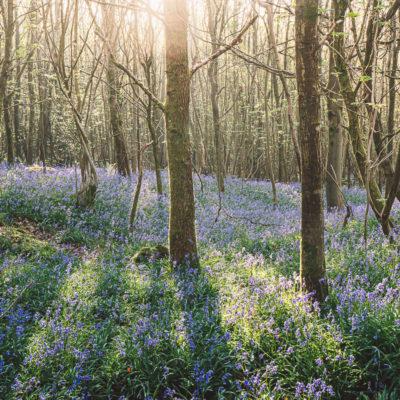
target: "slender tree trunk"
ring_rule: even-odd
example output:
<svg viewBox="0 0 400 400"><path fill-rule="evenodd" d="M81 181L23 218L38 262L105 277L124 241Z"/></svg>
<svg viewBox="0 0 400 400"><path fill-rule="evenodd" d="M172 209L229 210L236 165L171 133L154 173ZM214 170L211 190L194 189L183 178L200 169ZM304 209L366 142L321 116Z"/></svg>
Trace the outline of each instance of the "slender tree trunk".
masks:
<svg viewBox="0 0 400 400"><path fill-rule="evenodd" d="M341 124L341 101L338 94L339 90L339 85L335 70L334 61L334 55L332 49L330 49L329 60L329 76L327 102L329 136L328 149L328 157L326 179L326 193L327 207L328 211L338 208L344 208L343 200L341 192L343 159L342 155L343 149L343 134Z"/></svg>
<svg viewBox="0 0 400 400"><path fill-rule="evenodd" d="M274 170L272 162L270 147L271 147L270 141L271 131L269 121L268 98L268 76L266 71L264 81L264 113L265 119L266 141L266 161L268 172L269 178L270 178L273 197L273 204L277 206L278 202L277 193L275 179Z"/></svg>
<svg viewBox="0 0 400 400"><path fill-rule="evenodd" d="M35 94L35 88L33 76L33 64L29 63L27 67L28 83L29 112L28 123L28 129L26 134L25 143L25 151L26 163L30 166L33 162L33 139L35 131L35 105L36 101Z"/></svg>
<svg viewBox="0 0 400 400"><path fill-rule="evenodd" d="M43 68L43 64L40 60L40 53L38 50L38 61L37 59L38 71L37 77L38 85L39 112L38 148L38 152L42 165L44 169L46 168L47 150L49 117L48 116L48 106L49 100L47 97L47 81L44 76L45 72Z"/></svg>
<svg viewBox="0 0 400 400"><path fill-rule="evenodd" d="M132 203L130 212L129 217L129 229L132 230L133 228L137 213L142 184L143 176L143 170L142 151L140 141L140 134L139 130L136 131L137 147L137 157L136 155L137 162L137 166L138 176L134 194L132 199Z"/></svg>
<svg viewBox="0 0 400 400"><path fill-rule="evenodd" d="M10 94L6 93L3 99L3 116L5 136L6 140L7 158L7 163L11 165L14 163L14 150L12 120L11 116L11 112L12 103Z"/></svg>
<svg viewBox="0 0 400 400"><path fill-rule="evenodd" d="M394 121L396 101L396 76L398 65L398 58L400 47L399 39L399 35L396 28L398 27L397 21L394 17L391 22L394 35L394 39L393 44L391 49L392 53L390 73L389 80L389 101L388 110L387 125L388 143L387 147L388 159L391 164L393 158L392 154L393 148L393 143L395 135ZM388 194L391 188L392 182L392 177L387 176L385 186L385 194Z"/></svg>
<svg viewBox="0 0 400 400"><path fill-rule="evenodd" d="M285 77L281 71L281 67L276 43L275 35L273 27L273 20L272 9L271 4L267 3L266 8L268 20L268 37L271 43L274 65L277 68L279 77L281 82L287 103L287 116L289 125L289 129L296 157L297 164L300 175L301 169L301 153L299 145L298 140L297 134L295 126L295 120L292 102L290 92Z"/></svg>
<svg viewBox="0 0 400 400"><path fill-rule="evenodd" d="M89 138L83 117L82 119L83 103L79 83L79 62L78 49L79 27L79 0L74 0L72 35L73 39L72 48L72 55L75 62L75 68L73 71L71 82L72 87L70 87L64 76L59 78L60 87L64 86L64 94L68 99L72 109L74 120L81 146L80 167L82 180L77 196L77 202L80 207L90 207L94 204L96 196L98 184L98 178L90 147ZM65 63L64 56L65 49L62 47L62 63ZM76 107L74 104L74 99L76 102ZM63 35L66 35L64 30Z"/></svg>
<svg viewBox="0 0 400 400"><path fill-rule="evenodd" d="M379 17L380 2L377 0L372 0L372 8L367 26L366 33L365 55L362 61L363 75L369 78L364 84L364 89L363 100L370 119L370 127L376 152L380 160L380 164L379 172L383 172L387 181L391 180L394 174L393 166L387 153L387 148L384 144L383 133L383 127L381 113L376 107L375 90L375 79L376 59L377 55L375 49L376 43L382 28L382 23ZM398 192L397 197L400 201L400 192ZM380 184L379 188L381 191L382 187ZM379 178L379 183L382 183Z"/></svg>
<svg viewBox="0 0 400 400"><path fill-rule="evenodd" d="M225 191L224 183L224 154L223 143L220 124L220 114L218 98L219 97L218 76L218 58L209 63L207 72L210 84L210 93L212 112L214 135L215 164L218 189L221 193ZM217 26L217 21L220 17L221 9L216 10L215 4L208 0L207 4L208 12L208 28L211 40L211 53L214 53L218 49Z"/></svg>
<svg viewBox="0 0 400 400"><path fill-rule="evenodd" d="M334 0L333 2L335 11L336 31L333 44L335 59L335 65L340 85L340 89L344 102L348 118L348 131L352 146L359 174L368 193L368 198L372 209L379 221L381 220L381 214L383 207L382 196L376 181L372 174L370 173L366 150L364 146L364 141L362 127L359 116L359 107L355 92L352 87L346 61L344 46L344 21L348 4L346 0Z"/></svg>
<svg viewBox="0 0 400 400"><path fill-rule="evenodd" d="M16 156L19 161L22 161L21 140L21 134L20 111L21 89L21 65L18 61L15 71L15 87L13 99L13 120L14 124L15 144ZM15 13L15 51L18 52L20 48L20 24L18 21L18 12L16 6Z"/></svg>
<svg viewBox="0 0 400 400"><path fill-rule="evenodd" d="M114 145L115 153L115 160L117 165L117 169L120 174L124 176L130 176L130 171L129 158L125 139L123 131L121 111L120 90L119 73L113 61L111 52L113 51L116 45L116 31L115 33L116 22L114 12L114 7L107 5L103 7L103 21L104 31L107 36L109 47L106 46L106 61L107 71L106 71L108 94L108 100L110 123Z"/></svg>
<svg viewBox="0 0 400 400"><path fill-rule="evenodd" d="M170 210L169 233L170 259L173 263L180 264L187 262L197 263L197 252L195 228L195 211L191 157L191 147L189 133L189 117L190 79L188 63L188 18L186 0L164 0L165 12L167 89L166 116L167 145L170 191Z"/></svg>
<svg viewBox="0 0 400 400"><path fill-rule="evenodd" d="M11 72L11 68L12 58L11 58L14 29L14 0L7 0L4 6L3 24L4 34L4 44L3 57L0 72L0 119L2 114L3 119L7 153L7 162L12 165L14 161L13 136L12 123L10 111L12 104L10 95L8 92L8 85Z"/></svg>
<svg viewBox="0 0 400 400"><path fill-rule="evenodd" d="M156 180L157 194L162 195L163 193L160 164L158 150L158 140L156 131L154 127L154 114L153 103L149 97L146 106L146 120L150 135L152 143L152 147ZM151 73L151 69L153 60L152 56L143 63L144 70L148 87L154 89Z"/></svg>
<svg viewBox="0 0 400 400"><path fill-rule="evenodd" d="M301 212L302 216L301 231L301 254L300 277L301 283L307 292L314 292L317 300L323 301L327 294L327 284L325 274L324 239L323 188L323 165L321 144L322 136L320 128L320 96L318 87L319 83L319 63L318 20L319 0L297 0L295 17L296 33L296 72L298 88L299 126L301 152L302 200Z"/></svg>

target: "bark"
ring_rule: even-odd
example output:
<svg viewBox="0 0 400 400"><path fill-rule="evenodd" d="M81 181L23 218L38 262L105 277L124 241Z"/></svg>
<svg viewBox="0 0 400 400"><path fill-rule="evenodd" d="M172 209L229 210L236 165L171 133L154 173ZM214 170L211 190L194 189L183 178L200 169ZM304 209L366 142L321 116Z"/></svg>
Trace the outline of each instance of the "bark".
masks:
<svg viewBox="0 0 400 400"><path fill-rule="evenodd" d="M324 240L324 222L322 189L323 185L323 164L321 146L322 136L320 126L320 96L318 87L319 83L319 56L318 23L318 0L298 0L296 4L295 24L296 28L296 73L298 89L299 127L301 153L302 199L301 212L302 216L301 231L301 253L300 280L303 287L307 292L314 292L315 298L320 301L324 300L328 292L325 273Z"/></svg>
<svg viewBox="0 0 400 400"><path fill-rule="evenodd" d="M210 84L210 95L212 111L214 136L215 163L216 167L216 173L218 188L219 192L224 192L225 189L224 184L224 154L223 143L220 124L220 114L218 98L219 89L218 84L218 58L216 58L210 62L208 66L208 76ZM208 14L208 28L211 40L212 54L214 54L218 49L219 38L217 36L217 19L221 11L214 9L217 7L212 7L212 2L208 0L207 4Z"/></svg>
<svg viewBox="0 0 400 400"><path fill-rule="evenodd" d="M273 197L273 203L275 207L278 203L277 193L276 186L274 170L272 162L271 153L270 149L271 145L270 141L271 131L269 123L268 96L267 97L268 90L267 92L268 86L268 74L269 73L265 72L264 85L264 114L265 118L266 140L266 163L268 171L268 175L270 179Z"/></svg>
<svg viewBox="0 0 400 400"><path fill-rule="evenodd" d="M394 34L394 41L391 49L392 53L390 73L388 85L389 93L389 103L388 107L387 128L388 142L387 149L389 162L392 164L392 157L393 144L395 133L394 122L396 99L396 75L398 64L398 58L400 47L399 41L399 37L397 31L397 20L393 18L391 22L392 27ZM392 177L386 177L385 190L385 194L388 194L392 185Z"/></svg>
<svg viewBox="0 0 400 400"><path fill-rule="evenodd" d="M27 68L28 82L28 90L29 106L28 129L26 134L25 145L25 151L26 163L30 166L33 162L33 139L35 131L35 105L36 101L34 80L33 75L33 64L29 63Z"/></svg>
<svg viewBox="0 0 400 400"><path fill-rule="evenodd" d="M47 150L47 144L49 135L50 125L50 118L48 112L49 103L47 81L44 76L44 72L45 74L43 63L39 61L41 55L38 50L38 57L37 64L39 69L37 77L38 83L39 112L39 121L38 144L38 153L44 169L46 168Z"/></svg>
<svg viewBox="0 0 400 400"><path fill-rule="evenodd" d="M4 40L4 44L3 57L0 72L0 119L3 115L4 130L6 142L7 156L7 162L12 165L14 161L13 136L12 124L10 111L12 103L10 95L8 92L8 84L10 79L12 59L11 59L13 35L14 33L14 0L7 0L5 7L5 12L3 16Z"/></svg>
<svg viewBox="0 0 400 400"><path fill-rule="evenodd" d="M65 69L65 50L64 43L66 31L62 30L62 38L60 41L60 64L56 70L59 74L59 85L70 104L73 114L74 120L81 146L81 154L79 163L81 172L81 184L77 196L77 204L84 208L93 206L96 196L98 184L97 172L94 163L90 149L89 138L82 116L83 108L83 101L80 93L79 80L79 67L78 63L79 59L78 44L79 32L79 28L78 24L79 20L79 1L75 0L73 12L72 51L75 67L71 72L71 86L66 78Z"/></svg>
<svg viewBox="0 0 400 400"><path fill-rule="evenodd" d="M129 227L131 231L133 228L137 213L139 203L139 199L141 190L143 175L142 153L140 143L140 134L138 129L136 133L137 137L137 162L138 178L137 183L135 189L130 212L129 217Z"/></svg>
<svg viewBox="0 0 400 400"><path fill-rule="evenodd" d="M371 207L377 218L380 222L380 217L383 206L382 196L373 174L369 173L369 164L364 143L365 140L359 115L359 108L356 95L351 85L350 78L345 56L344 43L344 21L348 4L347 0L334 0L334 4L336 27L336 33L334 37L333 47L335 56L335 63L339 81L341 94L343 98L348 118L348 131L357 166L358 172L368 193L368 197Z"/></svg>
<svg viewBox="0 0 400 400"><path fill-rule="evenodd" d="M162 184L160 163L159 159L158 140L156 131L154 127L154 114L153 103L150 97L146 105L146 120L150 135L152 143L152 147L155 173L156 177L156 183L157 193L162 196L163 190ZM145 72L147 86L150 88L152 87L152 83L151 68L153 59L151 57L143 63L144 72Z"/></svg>
<svg viewBox="0 0 400 400"><path fill-rule="evenodd" d="M5 136L6 140L7 158L7 163L11 165L14 163L14 150L12 120L10 111L12 106L12 103L10 94L5 94L3 101L3 117Z"/></svg>
<svg viewBox="0 0 400 400"><path fill-rule="evenodd" d="M98 185L98 179L94 163L90 151L88 137L84 126L78 113L75 110L74 115L74 119L79 135L81 146L80 168L81 172L81 184L77 194L77 204L82 207L91 207L94 203Z"/></svg>
<svg viewBox="0 0 400 400"><path fill-rule="evenodd" d="M170 259L174 264L197 263L197 252L195 228L195 211L191 157L191 147L189 133L189 116L190 78L188 62L188 18L186 4L186 0L164 0L165 16L166 62L167 83L166 94L167 98L165 107L166 119L167 146L170 188L170 210L169 233Z"/></svg>
<svg viewBox="0 0 400 400"><path fill-rule="evenodd" d="M329 131L328 146L328 155L326 179L326 193L327 207L328 211L344 207L343 198L340 190L342 183L342 171L343 159L342 155L343 149L343 134L341 124L341 100L338 94L339 90L339 83L336 75L334 63L334 55L332 49L330 49L329 60L329 76L327 102L328 126Z"/></svg>
<svg viewBox="0 0 400 400"><path fill-rule="evenodd" d="M113 61L111 52L113 51L116 41L116 35L115 28L116 24L114 10L111 6L104 6L103 9L104 14L103 17L104 31L109 41L109 46L105 46L106 56L106 63L107 69L106 73L108 92L108 102L111 128L114 145L117 168L118 172L124 176L130 176L130 171L129 158L125 139L123 131L121 111L120 90L120 83L118 74L118 70Z"/></svg>
<svg viewBox="0 0 400 400"><path fill-rule="evenodd" d="M16 76L15 82L15 86L13 102L13 117L15 140L15 153L18 160L22 161L21 137L22 137L21 133L20 111L21 89L21 66L19 61L16 67L15 77ZM18 18L17 7L15 13L15 18L16 22L15 27L15 49L17 53L20 48L20 23L18 23Z"/></svg>
<svg viewBox="0 0 400 400"><path fill-rule="evenodd" d="M278 70L278 75L281 82L287 103L287 114L290 134L292 139L294 149L296 157L297 165L299 173L301 177L301 153L299 145L298 140L297 134L295 126L295 120L291 97L288 85L287 84L286 78L282 71L279 59L275 36L273 26L273 18L272 9L271 5L267 2L266 7L268 22L268 36L272 49L273 59L275 68Z"/></svg>
<svg viewBox="0 0 400 400"><path fill-rule="evenodd" d="M375 80L374 72L375 68L376 56L375 46L382 28L382 23L379 18L378 11L379 4L377 0L372 0L372 6L371 15L368 21L366 32L365 56L362 64L363 70L363 75L370 78L364 83L364 91L363 100L369 116L375 150L380 162L381 169L387 181L391 181L394 173L393 167L387 153L387 148L383 142L383 125L380 111L374 106L375 102L374 88L373 84ZM400 192L398 192L397 197L400 201Z"/></svg>
<svg viewBox="0 0 400 400"><path fill-rule="evenodd" d="M33 162L33 139L35 131L35 102L36 104L35 86L33 70L34 64L30 61L27 66L28 102L29 104L28 127L25 138L24 147L25 156L26 162L30 166ZM36 6L36 0L31 0L29 10L29 20L30 24L29 37L29 46L33 49L37 45L36 22L36 14L35 10Z"/></svg>

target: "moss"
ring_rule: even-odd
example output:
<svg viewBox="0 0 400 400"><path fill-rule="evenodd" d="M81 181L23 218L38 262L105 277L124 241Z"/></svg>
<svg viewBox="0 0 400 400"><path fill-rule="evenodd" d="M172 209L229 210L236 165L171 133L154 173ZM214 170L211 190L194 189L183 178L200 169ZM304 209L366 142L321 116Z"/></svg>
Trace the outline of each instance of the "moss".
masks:
<svg viewBox="0 0 400 400"><path fill-rule="evenodd" d="M54 251L53 247L46 242L41 240L39 240L28 234L16 228L12 227L2 227L0 230L0 252L7 251L16 254L24 254L26 255L33 254L51 255Z"/></svg>
<svg viewBox="0 0 400 400"><path fill-rule="evenodd" d="M152 261L156 260L160 260L164 258L168 258L169 256L169 252L168 248L162 245L158 245L154 246L147 246L143 247L137 252L135 254L132 259L135 263L140 263L152 260Z"/></svg>

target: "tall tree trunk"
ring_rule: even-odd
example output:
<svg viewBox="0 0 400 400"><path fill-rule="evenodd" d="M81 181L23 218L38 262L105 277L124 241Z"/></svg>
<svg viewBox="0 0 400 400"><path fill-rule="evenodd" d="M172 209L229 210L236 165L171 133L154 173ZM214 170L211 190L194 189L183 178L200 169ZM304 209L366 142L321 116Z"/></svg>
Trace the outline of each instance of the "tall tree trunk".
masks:
<svg viewBox="0 0 400 400"><path fill-rule="evenodd" d="M117 165L117 169L120 174L124 176L130 176L130 171L129 158L125 139L123 131L121 112L120 90L119 73L113 61L111 52L113 52L116 45L117 38L115 29L116 25L114 11L114 7L107 5L103 7L103 21L104 31L107 37L109 46L106 46L106 60L107 71L106 75L107 79L108 95L108 102L110 119L110 123L114 145L115 153L115 160Z"/></svg>
<svg viewBox="0 0 400 400"><path fill-rule="evenodd" d="M28 123L28 129L26 133L25 142L25 153L26 163L30 166L33 162L33 140L35 129L35 105L36 101L35 92L35 88L33 74L33 64L29 63L27 67L28 83L29 112Z"/></svg>
<svg viewBox="0 0 400 400"><path fill-rule="evenodd" d="M317 300L323 301L327 294L327 284L325 274L323 197L322 193L323 185L323 166L321 142L322 138L320 127L320 96L318 87L319 83L319 61L318 20L319 4L318 0L297 0L296 5L295 23L296 29L296 73L298 88L299 127L301 152L302 198L301 212L302 216L301 231L301 255L300 276L301 284L307 292L314 292Z"/></svg>
<svg viewBox="0 0 400 400"><path fill-rule="evenodd" d="M343 157L343 134L341 124L341 101L338 94L339 90L339 84L335 69L333 49L330 49L329 60L329 76L327 102L328 126L329 131L328 146L328 157L326 179L326 193L327 207L328 211L338 208L344 208L343 200L341 192Z"/></svg>
<svg viewBox="0 0 400 400"><path fill-rule="evenodd" d="M94 204L96 196L98 184L98 178L90 147L89 138L85 124L82 117L83 107L83 100L80 93L79 78L79 58L78 54L79 22L79 0L74 0L73 10L72 33L72 56L75 63L75 67L72 71L71 86L64 76L59 78L59 84L70 104L72 109L74 120L81 146L81 153L79 162L81 173L81 184L77 196L77 202L80 207L90 207ZM60 45L60 51L62 47L62 62L64 65L65 48ZM65 38L65 29L62 33ZM75 107L74 100L77 102Z"/></svg>
<svg viewBox="0 0 400 400"><path fill-rule="evenodd" d="M218 99L219 94L218 81L218 58L209 63L208 70L208 76L210 84L210 93L212 112L214 135L215 164L218 189L221 193L225 191L224 183L224 153L223 142L221 134L220 119L220 113ZM221 17L221 8L216 7L215 2L207 1L208 17L208 28L211 40L211 53L213 54L218 49L219 41L217 35L217 22ZM220 21L222 25L224 21Z"/></svg>
<svg viewBox="0 0 400 400"><path fill-rule="evenodd" d="M34 157L33 152L33 139L35 131L35 116L36 98L35 93L34 70L34 65L32 62L28 62L27 69L28 102L29 113L28 118L28 128L26 132L24 143L24 150L26 162L30 166L33 162ZM31 0L29 8L29 47L33 49L37 46L37 29L36 0ZM36 57L32 58L36 60Z"/></svg>
<svg viewBox="0 0 400 400"><path fill-rule="evenodd" d="M48 118L47 111L49 99L47 97L47 81L44 76L45 72L43 64L40 60L41 53L38 50L38 61L37 59L38 71L37 77L38 85L39 112L38 148L38 152L40 160L44 169L46 168L47 151L48 131Z"/></svg>
<svg viewBox="0 0 400 400"><path fill-rule="evenodd" d="M15 72L15 86L13 102L13 120L14 124L15 144L16 156L19 161L22 161L21 138L20 108L21 92L21 65L18 58L16 67ZM16 6L15 11L15 50L18 54L20 47L20 24L18 21L18 12Z"/></svg>
<svg viewBox="0 0 400 400"><path fill-rule="evenodd" d="M398 25L397 21L394 17L391 22L392 30L393 30L394 40L391 49L392 55L391 60L389 81L388 85L389 93L389 103L388 108L387 127L388 143L387 147L388 159L391 164L392 160L393 143L395 135L394 122L396 99L396 74L398 66L398 57L400 48L399 37L397 30ZM386 177L385 190L385 194L388 194L391 188L392 182L392 177Z"/></svg>
<svg viewBox="0 0 400 400"><path fill-rule="evenodd" d="M382 196L374 176L369 172L369 164L366 150L364 146L364 140L361 122L359 116L359 107L355 92L352 87L346 60L344 46L344 21L348 4L347 0L333 0L336 24L335 33L333 44L335 59L335 65L340 85L340 89L344 102L348 118L348 131L352 146L359 174L368 193L368 197L371 207L377 218L380 222L383 208ZM384 230L388 230L387 226Z"/></svg>
<svg viewBox="0 0 400 400"><path fill-rule="evenodd" d="M271 185L273 197L273 204L277 206L278 202L277 193L275 179L274 170L272 162L271 151L270 149L271 145L270 141L271 131L269 122L268 97L268 74L269 73L265 72L264 85L264 116L265 120L266 150L265 148L266 156L266 163L268 171L268 175L271 182Z"/></svg>
<svg viewBox="0 0 400 400"><path fill-rule="evenodd" d="M279 58L273 25L273 17L271 4L267 3L266 7L268 23L268 37L272 48L272 52L274 65L278 71L278 75L280 79L287 102L287 116L289 125L289 129L296 157L297 165L300 174L301 171L301 152L299 146L295 124L295 120L291 97L289 89L284 74L282 73Z"/></svg>
<svg viewBox="0 0 400 400"><path fill-rule="evenodd" d="M387 153L387 148L384 144L383 133L383 127L381 113L376 106L375 91L375 79L376 59L377 55L375 49L383 24L379 17L380 2L377 0L372 0L372 8L368 22L366 32L366 38L364 59L362 60L363 76L368 77L364 85L364 93L362 98L369 116L370 127L376 152L380 161L380 172L383 172L387 181L391 180L394 174L393 166ZM400 201L400 192L398 192L397 197Z"/></svg>
<svg viewBox="0 0 400 400"><path fill-rule="evenodd" d="M195 206L194 201L189 124L190 79L188 63L188 45L187 41L188 19L186 0L164 0L165 13L166 63L167 79L166 123L170 194L170 210L169 233L170 259L173 263L180 264L187 262L197 263L197 250L195 228Z"/></svg>
<svg viewBox="0 0 400 400"><path fill-rule="evenodd" d="M160 163L159 159L158 140L156 131L154 125L154 114L153 103L149 97L146 106L146 120L152 143L152 147L156 180L157 194L162 195L163 191L162 184ZM143 66L148 87L154 90L155 86L153 83L151 71L153 59L152 55L148 59L143 62Z"/></svg>
<svg viewBox="0 0 400 400"><path fill-rule="evenodd" d="M12 45L14 30L14 0L7 0L5 7L3 18L4 40L4 44L3 57L0 72L0 109L0 119L2 113L3 119L7 153L7 162L11 165L14 161L13 134L11 115L10 111L12 104L10 95L8 92L8 86L11 70L11 66L12 60L11 56L12 50Z"/></svg>
<svg viewBox="0 0 400 400"><path fill-rule="evenodd" d="M13 131L11 113L12 102L11 99L11 95L6 93L3 99L3 108L4 128L6 141L7 157L7 163L11 165L14 163L14 148Z"/></svg>

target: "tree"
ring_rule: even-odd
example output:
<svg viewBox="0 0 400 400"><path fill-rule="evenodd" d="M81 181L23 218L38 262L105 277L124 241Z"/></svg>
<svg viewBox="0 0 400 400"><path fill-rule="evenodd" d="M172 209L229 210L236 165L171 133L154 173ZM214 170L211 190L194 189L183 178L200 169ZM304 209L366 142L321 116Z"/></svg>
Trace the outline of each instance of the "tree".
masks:
<svg viewBox="0 0 400 400"><path fill-rule="evenodd" d="M173 263L180 264L187 262L197 262L197 251L195 227L195 210L192 173L191 148L189 133L190 75L188 60L188 45L187 41L188 29L188 18L186 0L164 0L165 20L166 60L166 69L167 79L165 112L166 120L166 131L169 177L170 209L169 235L170 258Z"/></svg>
<svg viewBox="0 0 400 400"><path fill-rule="evenodd" d="M330 47L329 54L329 70L327 102L328 132L329 132L328 143L328 155L326 179L326 198L328 211L339 208L343 208L343 197L341 193L342 174L343 164L343 137L341 115L341 100L339 92L339 84L335 68L334 55L334 50Z"/></svg>
<svg viewBox="0 0 400 400"><path fill-rule="evenodd" d="M220 120L220 112L218 100L219 95L218 74L218 58L209 63L208 68L208 76L210 84L210 93L212 112L214 135L215 156L216 172L218 188L220 192L224 192L224 156L223 141L221 133ZM225 23L225 14L226 6L216 0L207 0L208 28L211 40L212 52L213 54L218 48L218 44L221 40L220 35L222 31L222 27Z"/></svg>
<svg viewBox="0 0 400 400"><path fill-rule="evenodd" d="M43 11L43 27L50 60L61 92L69 104L76 130L76 136L80 144L81 154L79 162L81 174L81 184L77 194L77 204L83 207L89 207L93 205L96 196L98 181L95 164L90 149L89 137L86 125L88 119L83 117L85 94L84 98L81 97L79 84L78 65L82 52L82 48L86 46L88 38L88 31L86 34L85 40L81 48L78 48L78 32L79 28L78 23L78 0L74 0L64 12L62 3L60 6L60 31L58 37L58 43L56 42L57 38L54 37L55 29L50 7ZM87 93L92 81L99 62L99 56L95 61L83 92ZM66 41L68 32L72 39L70 56L72 68L67 68L66 55L69 45ZM72 24L71 31L68 30L72 13ZM52 30L53 36L49 31L48 23Z"/></svg>
<svg viewBox="0 0 400 400"><path fill-rule="evenodd" d="M155 107L153 106L153 102L149 96L146 101L141 101L146 111L146 121L151 140L154 163L154 167L156 178L157 195L162 195L163 191L160 160L159 153L159 147L157 134L155 126ZM147 38L148 42L147 46L148 48L143 56L142 55L141 63L145 77L145 80L148 88L154 93L156 88L156 84L153 70L155 61L153 52L154 50L154 37L153 24L149 15L147 26Z"/></svg>
<svg viewBox="0 0 400 400"><path fill-rule="evenodd" d="M368 195L368 200L374 213L379 221L381 220L381 213L383 209L383 205L382 196L377 183L370 169L367 149L365 147L363 129L359 114L359 103L356 96L356 90L352 87L350 75L346 59L344 41L344 21L348 5L347 0L334 0L333 5L335 16L335 32L333 44L335 59L335 65L340 87L340 92L342 96L348 119L348 131L358 170ZM387 232L391 229L387 226L382 228Z"/></svg>
<svg viewBox="0 0 400 400"><path fill-rule="evenodd" d="M14 0L7 0L5 7L2 6L4 37L4 54L0 71L0 114L2 113L3 117L7 154L7 162L11 165L14 161L13 132L10 109L12 104L11 99L11 95L8 90L10 75L11 75L12 53L12 44L14 32Z"/></svg>
<svg viewBox="0 0 400 400"><path fill-rule="evenodd" d="M120 83L119 72L113 61L111 52L116 48L117 41L115 16L113 7L106 4L103 8L103 29L105 34L108 39L108 46L104 46L106 55L106 72L108 95L108 101L111 130L114 143L116 164L118 172L124 176L130 176L130 171L129 158L125 139L122 124L122 120L121 109L122 105L120 99Z"/></svg>
<svg viewBox="0 0 400 400"><path fill-rule="evenodd" d="M301 184L302 191L301 214L301 252L300 281L305 290L309 292L314 292L316 300L323 301L327 294L327 283L325 277L324 235L324 222L322 189L323 185L323 164L321 144L322 136L320 125L320 96L318 87L319 83L319 53L320 47L318 39L318 22L319 0L297 0L296 5L295 20L296 74L298 90L299 130L301 154L301 173L302 177Z"/></svg>

